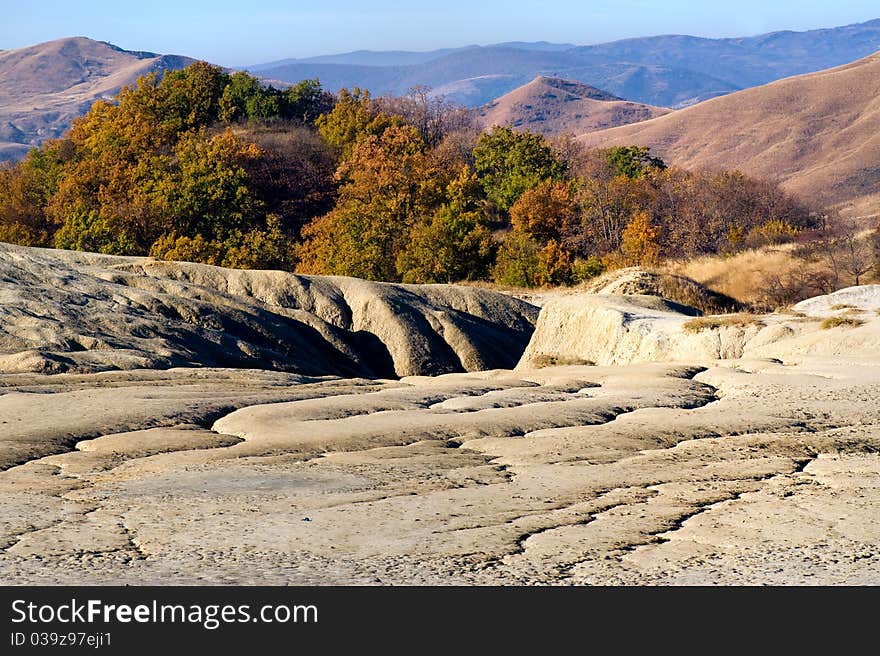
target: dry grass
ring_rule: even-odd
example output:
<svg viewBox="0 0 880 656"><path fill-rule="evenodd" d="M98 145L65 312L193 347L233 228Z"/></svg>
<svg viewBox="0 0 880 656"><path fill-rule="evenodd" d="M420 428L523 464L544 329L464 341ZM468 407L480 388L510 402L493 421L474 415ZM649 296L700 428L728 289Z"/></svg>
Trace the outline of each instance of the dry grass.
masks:
<svg viewBox="0 0 880 656"><path fill-rule="evenodd" d="M713 315L737 312L746 309L739 301L684 276L666 271L652 270L635 267L612 270L582 285L583 290L590 293L654 295L684 305L696 308L705 314Z"/></svg>
<svg viewBox="0 0 880 656"><path fill-rule="evenodd" d="M725 327L738 327L743 328L751 326L761 326L765 325L761 319L753 314L737 314L722 316L699 317L689 320L683 324L683 328L686 332L693 333L698 333L704 330L710 330Z"/></svg>
<svg viewBox="0 0 880 656"><path fill-rule="evenodd" d="M788 272L803 268L803 263L792 257L789 246L780 246L745 251L732 256L710 255L668 265L670 271L690 278L712 289L752 306L761 306L765 299L768 277L775 275L784 275Z"/></svg>
<svg viewBox="0 0 880 656"><path fill-rule="evenodd" d="M594 362L589 360L565 356L546 354L539 354L532 360L531 364L536 368L543 368L555 366L569 366L573 365L588 366L595 366Z"/></svg>
<svg viewBox="0 0 880 656"><path fill-rule="evenodd" d="M794 310L792 306L786 306L777 309L776 311L778 314L782 314L790 316L797 319L801 319L808 318L808 315L805 313L800 311Z"/></svg>
<svg viewBox="0 0 880 656"><path fill-rule="evenodd" d="M835 317L829 317L823 320L821 324L821 329L829 329L837 327L844 327L853 328L861 326L865 323L863 320L851 317L837 316Z"/></svg>

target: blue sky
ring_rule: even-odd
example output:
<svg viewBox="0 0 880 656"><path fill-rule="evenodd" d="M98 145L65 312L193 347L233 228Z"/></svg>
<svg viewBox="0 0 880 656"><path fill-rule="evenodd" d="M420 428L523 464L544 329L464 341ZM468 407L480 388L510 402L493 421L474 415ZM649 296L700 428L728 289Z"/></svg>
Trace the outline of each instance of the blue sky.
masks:
<svg viewBox="0 0 880 656"><path fill-rule="evenodd" d="M644 1L636 0L551 0L535 1L461 0L427 3L386 0L300 1L296 2L231 0L194 1L150 0L143 2L51 0L34 1L6 1L0 31L0 49L16 48L66 36L86 36L115 43L123 48L189 55L224 65L248 65L288 57L303 57L361 49L429 50L439 47L494 43L513 40L565 42L587 44L629 37L673 33L707 36L742 36L783 29L799 30L844 25L880 17L878 0L848 0L813 2L802 0L734 0L722 8L687 0Z"/></svg>

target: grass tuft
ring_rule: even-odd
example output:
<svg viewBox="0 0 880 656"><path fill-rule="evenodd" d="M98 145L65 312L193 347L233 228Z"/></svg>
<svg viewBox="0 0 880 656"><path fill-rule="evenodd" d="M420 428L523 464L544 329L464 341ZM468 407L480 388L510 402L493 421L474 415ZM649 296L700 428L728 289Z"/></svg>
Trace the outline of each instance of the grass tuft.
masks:
<svg viewBox="0 0 880 656"><path fill-rule="evenodd" d="M572 365L589 366L595 366L594 362L589 360L572 357L547 354L538 354L532 361L534 368L543 368L555 366L568 366Z"/></svg>
<svg viewBox="0 0 880 656"><path fill-rule="evenodd" d="M683 324L683 328L686 332L693 333L698 333L704 330L708 330L726 327L736 327L761 326L766 325L756 316L751 314L741 313L721 316L698 317L688 321Z"/></svg>
<svg viewBox="0 0 880 656"><path fill-rule="evenodd" d="M864 324L863 320L851 317L839 316L834 317L829 317L823 320L821 324L821 329L829 329L837 327L846 327L853 328L858 327Z"/></svg>

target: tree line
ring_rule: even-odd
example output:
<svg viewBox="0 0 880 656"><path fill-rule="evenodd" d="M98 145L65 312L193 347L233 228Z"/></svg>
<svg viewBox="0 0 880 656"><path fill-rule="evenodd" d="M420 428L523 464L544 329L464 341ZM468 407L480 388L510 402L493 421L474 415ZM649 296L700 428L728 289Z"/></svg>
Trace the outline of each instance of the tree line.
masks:
<svg viewBox="0 0 880 656"><path fill-rule="evenodd" d="M789 240L820 227L824 217L775 185L735 172L693 172L669 166L642 147L588 150L572 139L550 139L500 126L481 132L466 111L418 89L402 98L375 98L359 88L329 94L313 79L283 90L267 87L245 72L229 74L204 62L182 70L145 76L119 94L114 103L98 101L64 136L31 151L21 163L0 169L0 240L21 244L193 261L238 268L276 268L307 273L355 276L375 280L427 283L484 280L519 286L573 284L611 267L655 264L662 260L711 253L733 253L752 246Z"/></svg>

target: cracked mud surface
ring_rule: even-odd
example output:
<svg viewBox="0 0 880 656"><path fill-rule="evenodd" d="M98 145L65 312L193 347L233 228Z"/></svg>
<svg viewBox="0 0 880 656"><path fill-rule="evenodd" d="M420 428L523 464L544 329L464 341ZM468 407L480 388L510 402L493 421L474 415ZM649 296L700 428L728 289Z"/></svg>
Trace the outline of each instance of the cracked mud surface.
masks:
<svg viewBox="0 0 880 656"><path fill-rule="evenodd" d="M880 360L868 356L850 359L801 358L798 362L740 361L706 367L665 364L502 371L384 380L317 378L254 370L184 369L53 375L0 375L0 580L8 584L507 584L601 584L880 583Z"/></svg>

